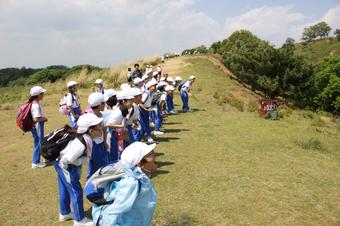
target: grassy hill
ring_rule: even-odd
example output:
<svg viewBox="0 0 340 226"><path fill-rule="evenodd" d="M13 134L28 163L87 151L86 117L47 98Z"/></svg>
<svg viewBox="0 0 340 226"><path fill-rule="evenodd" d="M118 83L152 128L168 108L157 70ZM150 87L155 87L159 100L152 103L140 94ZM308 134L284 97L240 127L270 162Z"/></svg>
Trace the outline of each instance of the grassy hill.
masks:
<svg viewBox="0 0 340 226"><path fill-rule="evenodd" d="M296 46L296 53L306 56L307 58L308 59L314 63L316 63L325 57L335 55L340 55L340 42L335 39L337 38L324 38L326 39L321 39L310 42L298 43Z"/></svg>
<svg viewBox="0 0 340 226"><path fill-rule="evenodd" d="M326 225L340 225L340 126L338 120L309 112L284 109L284 117L276 121L266 120L258 116L254 108L259 97L229 78L221 69L205 56L173 58L165 62L165 67L170 76L180 75L185 78L194 73L197 77L189 103L195 112L171 116L166 119L165 125L166 133L155 140L160 143L156 149L159 169L153 178L158 194L158 204L152 225ZM3 128L0 132L0 173L1 177L0 192L2 199L0 206L0 225L61 225L57 222L58 209L57 177L53 167L34 170L30 169L33 142L30 133L23 136L14 124L15 111L14 106L21 100L8 104L7 110L0 110ZM44 103L44 109L49 120L46 131L59 127L68 120L57 113L57 104L60 98L60 84L47 84L48 91ZM84 86L80 91L82 105L86 106L87 95L91 92L91 88ZM180 99L176 93L176 109L180 110ZM90 209L89 203L85 200L85 211ZM72 225L71 221L62 225Z"/></svg>

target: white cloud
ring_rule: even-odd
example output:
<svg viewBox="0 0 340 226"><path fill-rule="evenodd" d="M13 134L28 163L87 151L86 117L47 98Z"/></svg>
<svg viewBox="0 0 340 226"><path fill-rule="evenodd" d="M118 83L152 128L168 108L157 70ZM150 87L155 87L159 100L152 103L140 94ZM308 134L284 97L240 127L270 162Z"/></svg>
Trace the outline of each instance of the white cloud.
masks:
<svg viewBox="0 0 340 226"><path fill-rule="evenodd" d="M292 37L298 39L307 18L302 13L292 12L293 6L263 6L263 7L252 9L245 13L234 17L226 18L224 26L228 34L240 29L246 29L252 32L259 37L264 39L269 40L273 43L279 45L283 43L287 37Z"/></svg>
<svg viewBox="0 0 340 226"><path fill-rule="evenodd" d="M38 67L53 64L62 64L71 65L87 63L105 66L150 55L161 54L167 51L176 51L203 43L210 43L221 37L222 29L217 22L207 15L190 9L193 0L177 0L173 1L159 0L144 1L122 0L31 0L24 0L20 1L10 0L5 3L1 1L0 18L0 67L13 66L31 66Z"/></svg>
<svg viewBox="0 0 340 226"><path fill-rule="evenodd" d="M322 18L321 21L325 21L327 23L331 26L333 30L338 29L340 29L340 4L334 8L329 9L326 13Z"/></svg>

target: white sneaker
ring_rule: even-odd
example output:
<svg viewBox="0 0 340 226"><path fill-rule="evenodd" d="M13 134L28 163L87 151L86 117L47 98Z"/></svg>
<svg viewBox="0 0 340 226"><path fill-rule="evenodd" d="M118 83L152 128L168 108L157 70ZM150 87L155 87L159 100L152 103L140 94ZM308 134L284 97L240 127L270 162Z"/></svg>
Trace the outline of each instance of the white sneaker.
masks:
<svg viewBox="0 0 340 226"><path fill-rule="evenodd" d="M41 168L47 167L45 166L47 165L40 163L36 164L32 163L32 169Z"/></svg>
<svg viewBox="0 0 340 226"><path fill-rule="evenodd" d="M173 110L172 110L168 113L172 114L176 114L177 113Z"/></svg>
<svg viewBox="0 0 340 226"><path fill-rule="evenodd" d="M156 135L163 135L164 133L165 132L158 131L154 131L153 134Z"/></svg>
<svg viewBox="0 0 340 226"><path fill-rule="evenodd" d="M74 215L73 212L69 212L71 213L65 215L59 214L59 221L63 221L72 220L74 219Z"/></svg>
<svg viewBox="0 0 340 226"><path fill-rule="evenodd" d="M151 138L148 138L150 139L147 139L147 143L152 144L156 142Z"/></svg>
<svg viewBox="0 0 340 226"><path fill-rule="evenodd" d="M158 130L164 133L165 131L165 129L163 128L161 128Z"/></svg>
<svg viewBox="0 0 340 226"><path fill-rule="evenodd" d="M80 221L74 221L74 226L93 226L93 221L88 219L85 217Z"/></svg>

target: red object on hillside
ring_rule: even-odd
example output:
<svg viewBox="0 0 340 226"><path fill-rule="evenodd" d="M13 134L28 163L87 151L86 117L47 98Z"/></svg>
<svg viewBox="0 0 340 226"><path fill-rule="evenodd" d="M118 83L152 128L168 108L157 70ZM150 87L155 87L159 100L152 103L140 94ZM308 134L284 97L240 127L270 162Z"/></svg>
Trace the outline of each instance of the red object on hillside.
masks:
<svg viewBox="0 0 340 226"><path fill-rule="evenodd" d="M259 113L260 115L264 115L268 113L268 111L275 111L277 106L277 101L272 99L260 99L259 102Z"/></svg>

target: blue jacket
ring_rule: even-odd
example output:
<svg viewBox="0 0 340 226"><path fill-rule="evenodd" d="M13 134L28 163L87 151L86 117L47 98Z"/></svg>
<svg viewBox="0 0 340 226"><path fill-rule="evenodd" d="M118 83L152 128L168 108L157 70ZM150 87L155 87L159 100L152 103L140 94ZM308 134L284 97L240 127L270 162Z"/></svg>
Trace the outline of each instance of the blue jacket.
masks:
<svg viewBox="0 0 340 226"><path fill-rule="evenodd" d="M126 175L119 181L115 181L111 183L109 196L107 197L107 201L111 201L114 200L112 204L98 206L94 204L92 209L92 213L94 225L111 226L147 226L151 224L151 222L156 204L157 198L155 189L151 181L142 171L139 167L133 168L135 169L124 168Z"/></svg>

